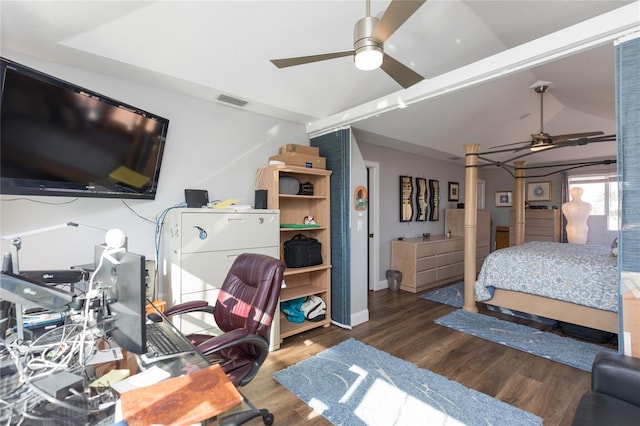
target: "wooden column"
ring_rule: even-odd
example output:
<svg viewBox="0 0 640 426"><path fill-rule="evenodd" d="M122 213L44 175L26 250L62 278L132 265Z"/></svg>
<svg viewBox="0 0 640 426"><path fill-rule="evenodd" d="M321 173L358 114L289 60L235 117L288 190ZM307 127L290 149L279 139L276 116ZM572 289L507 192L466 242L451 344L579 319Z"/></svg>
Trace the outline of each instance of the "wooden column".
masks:
<svg viewBox="0 0 640 426"><path fill-rule="evenodd" d="M465 212L464 235L464 301L463 310L471 312L478 312L475 296L474 284L476 280L476 253L477 221L477 175L478 171L477 167L478 161L479 144L464 144L466 165L465 174Z"/></svg>
<svg viewBox="0 0 640 426"><path fill-rule="evenodd" d="M514 161L515 171L515 189L514 206L515 212L514 241L515 245L519 245L525 243L525 187L526 161Z"/></svg>

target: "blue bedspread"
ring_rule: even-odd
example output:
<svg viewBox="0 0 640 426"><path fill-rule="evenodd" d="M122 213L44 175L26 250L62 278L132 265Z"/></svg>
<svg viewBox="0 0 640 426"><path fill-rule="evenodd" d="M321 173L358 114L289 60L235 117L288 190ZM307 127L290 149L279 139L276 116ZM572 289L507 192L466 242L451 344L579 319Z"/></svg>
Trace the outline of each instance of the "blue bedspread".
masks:
<svg viewBox="0 0 640 426"><path fill-rule="evenodd" d="M492 296L494 288L498 288L523 292L547 297L614 312L618 311L617 258L611 255L610 247L601 246L545 242L536 241L492 252L485 260L475 286L477 301L488 301Z"/></svg>

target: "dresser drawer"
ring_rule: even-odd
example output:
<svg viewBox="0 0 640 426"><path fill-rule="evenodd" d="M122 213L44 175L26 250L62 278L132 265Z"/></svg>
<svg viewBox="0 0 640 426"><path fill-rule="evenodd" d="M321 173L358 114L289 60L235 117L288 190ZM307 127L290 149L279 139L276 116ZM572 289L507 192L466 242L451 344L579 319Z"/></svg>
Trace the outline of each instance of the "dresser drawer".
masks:
<svg viewBox="0 0 640 426"><path fill-rule="evenodd" d="M486 247L488 248L490 245L490 238L489 236L485 236L481 237L479 236L477 237L476 246L477 248Z"/></svg>
<svg viewBox="0 0 640 426"><path fill-rule="evenodd" d="M432 269L437 266L436 265L436 258L435 256L432 256L428 257L418 258L416 264L416 271L418 272L427 270Z"/></svg>
<svg viewBox="0 0 640 426"><path fill-rule="evenodd" d="M181 265L170 265L180 275L179 280L173 281L181 284L180 294L183 294L215 290L220 288L234 260L242 253L255 253L262 254L278 258L278 247L274 247L257 248L211 252L189 253L183 255L181 261Z"/></svg>
<svg viewBox="0 0 640 426"><path fill-rule="evenodd" d="M437 273L435 269L430 269L432 270L424 271L420 272L416 274L416 287L419 287L433 282L436 281L437 277Z"/></svg>
<svg viewBox="0 0 640 426"><path fill-rule="evenodd" d="M425 243L421 244L417 244L416 251L417 256L418 258L422 257L431 256L435 254L436 252L436 245L434 244L428 243Z"/></svg>
<svg viewBox="0 0 640 426"><path fill-rule="evenodd" d="M437 247L437 254L452 252L458 250L464 250L464 239L458 238L457 239L445 240L440 242Z"/></svg>
<svg viewBox="0 0 640 426"><path fill-rule="evenodd" d="M441 255L436 256L436 266L440 267L456 263L464 262L464 251L457 251L455 252L449 253Z"/></svg>
<svg viewBox="0 0 640 426"><path fill-rule="evenodd" d="M271 211L251 213L229 213L213 214L209 212L199 212L182 214L182 226L181 245L183 253L202 252L220 250L228 250L241 249L247 247L258 247L272 245L279 237L279 220L278 213Z"/></svg>
<svg viewBox="0 0 640 426"><path fill-rule="evenodd" d="M455 277L462 277L464 274L464 263L456 263L458 264L453 264L445 267L436 269L436 277L438 281L444 280L451 279Z"/></svg>

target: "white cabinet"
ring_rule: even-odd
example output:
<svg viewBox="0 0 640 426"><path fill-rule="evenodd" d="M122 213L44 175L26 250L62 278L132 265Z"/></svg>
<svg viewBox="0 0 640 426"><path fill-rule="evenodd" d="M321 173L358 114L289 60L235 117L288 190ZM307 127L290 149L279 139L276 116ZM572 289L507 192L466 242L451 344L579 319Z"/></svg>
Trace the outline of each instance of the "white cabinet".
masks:
<svg viewBox="0 0 640 426"><path fill-rule="evenodd" d="M168 307L176 304L194 300L208 300L212 305L216 301L219 289L236 257L243 253L257 253L279 258L280 219L278 210L227 210L180 208L169 211L165 217L162 229L161 252L159 270L159 286L158 299L166 301ZM212 315L202 313L176 316L174 322L183 334L214 331L216 327ZM272 349L279 347L279 319L276 314L272 327Z"/></svg>

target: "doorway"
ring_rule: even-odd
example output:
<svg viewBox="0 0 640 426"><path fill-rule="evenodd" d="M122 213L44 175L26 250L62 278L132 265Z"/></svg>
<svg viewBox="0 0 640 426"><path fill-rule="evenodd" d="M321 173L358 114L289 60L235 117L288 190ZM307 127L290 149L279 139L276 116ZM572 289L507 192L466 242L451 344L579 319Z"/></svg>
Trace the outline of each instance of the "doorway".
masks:
<svg viewBox="0 0 640 426"><path fill-rule="evenodd" d="M381 282L379 278L380 274L379 247L379 184L380 164L377 162L365 161L365 165L367 169L367 184L368 200L367 219L368 227L367 231L368 239L368 290L376 291L386 287Z"/></svg>

